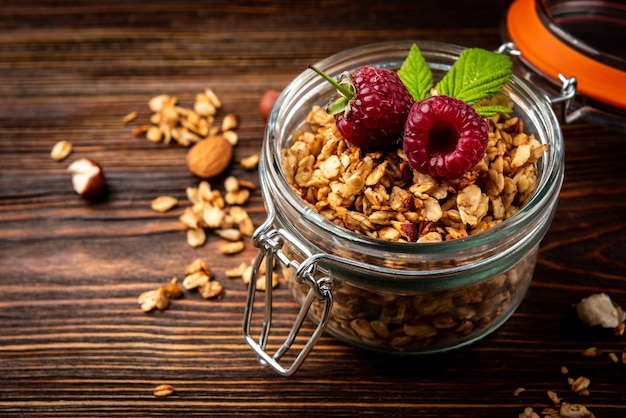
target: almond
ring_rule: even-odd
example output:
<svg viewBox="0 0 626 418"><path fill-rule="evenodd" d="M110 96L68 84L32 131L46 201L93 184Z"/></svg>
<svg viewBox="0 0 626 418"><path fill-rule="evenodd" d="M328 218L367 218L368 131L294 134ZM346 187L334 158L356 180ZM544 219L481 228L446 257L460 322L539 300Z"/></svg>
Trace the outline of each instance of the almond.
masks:
<svg viewBox="0 0 626 418"><path fill-rule="evenodd" d="M233 146L222 136L216 135L208 138L197 143L188 151L187 158L187 167L196 176L207 179L214 177L222 173L230 163L233 155Z"/></svg>

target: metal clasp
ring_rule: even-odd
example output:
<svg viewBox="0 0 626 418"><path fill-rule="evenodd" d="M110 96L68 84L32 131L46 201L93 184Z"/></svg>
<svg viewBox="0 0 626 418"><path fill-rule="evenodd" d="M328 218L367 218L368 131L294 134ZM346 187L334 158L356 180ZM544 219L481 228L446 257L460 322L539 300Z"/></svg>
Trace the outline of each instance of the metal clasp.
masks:
<svg viewBox="0 0 626 418"><path fill-rule="evenodd" d="M559 106L559 120L569 123L579 118L579 112L568 113L575 98L577 90L577 81L576 77L568 77L561 73L560 72L557 76L561 84L560 92L558 96L554 97L548 97L552 105L556 105ZM512 56L521 57L522 53L515 46L513 42L505 42L497 50L498 53L506 54ZM526 78L530 80L528 76L524 77Z"/></svg>
<svg viewBox="0 0 626 418"><path fill-rule="evenodd" d="M325 277L319 279L315 278L317 263L312 255L294 236L284 229L277 229L272 226L275 220L275 211L271 202L266 202L268 214L266 221L255 232L252 239L253 243L259 250L252 267L252 275L249 286L244 316L243 333L248 344L257 354L261 364L270 366L281 375L289 376L295 373L320 338L325 329L329 319L333 302L332 291L332 279ZM266 350L272 321L272 272L275 266L275 259L287 268L293 268L295 272L295 279L299 284L307 283L310 288L291 329L283 344L272 355ZM324 307L318 324L306 343L289 366L283 366L280 362L281 357L288 352L297 336L311 306L315 299L322 300ZM265 260L265 292L263 325L257 341L251 334L251 326L254 307L257 281L262 261ZM291 245L307 257L303 264L288 257L282 250L283 245Z"/></svg>

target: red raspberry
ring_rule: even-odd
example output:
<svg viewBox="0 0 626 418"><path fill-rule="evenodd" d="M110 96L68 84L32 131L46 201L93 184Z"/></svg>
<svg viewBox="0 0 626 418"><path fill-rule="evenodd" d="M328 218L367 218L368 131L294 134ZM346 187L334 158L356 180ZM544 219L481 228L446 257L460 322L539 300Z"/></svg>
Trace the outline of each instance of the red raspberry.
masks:
<svg viewBox="0 0 626 418"><path fill-rule="evenodd" d="M457 179L476 165L483 158L488 142L488 125L475 111L471 106L458 99L441 95L429 97L413 105L409 113L404 130L404 141L403 146L408 158L409 165L415 170L438 178Z"/></svg>
<svg viewBox="0 0 626 418"><path fill-rule="evenodd" d="M335 121L338 131L346 141L355 146L368 150L374 150L396 145L401 138L407 116L414 101L408 90L394 71L388 69L371 66L365 66L355 69L350 75L350 94L346 94L345 81L341 83L345 89L341 90L339 84L316 68L310 67L336 86L347 100L347 106L335 114Z"/></svg>

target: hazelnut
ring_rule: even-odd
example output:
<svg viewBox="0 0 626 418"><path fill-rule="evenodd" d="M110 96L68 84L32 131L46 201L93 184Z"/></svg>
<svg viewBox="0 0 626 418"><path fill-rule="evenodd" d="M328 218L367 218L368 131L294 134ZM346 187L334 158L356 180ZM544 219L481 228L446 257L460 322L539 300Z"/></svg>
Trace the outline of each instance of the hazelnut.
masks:
<svg viewBox="0 0 626 418"><path fill-rule="evenodd" d="M87 158L82 158L75 161L69 166L67 170L71 175L72 185L77 194L88 199L96 198L104 192L106 185L104 173L101 166L96 162Z"/></svg>
<svg viewBox="0 0 626 418"><path fill-rule="evenodd" d="M187 167L191 172L199 177L207 179L217 176L225 170L231 161L233 154L233 146L222 136L216 135L200 141L190 148L187 155Z"/></svg>
<svg viewBox="0 0 626 418"><path fill-rule="evenodd" d="M281 91L272 89L266 91L260 100L259 105L259 112L263 121L266 122L277 99L281 93Z"/></svg>

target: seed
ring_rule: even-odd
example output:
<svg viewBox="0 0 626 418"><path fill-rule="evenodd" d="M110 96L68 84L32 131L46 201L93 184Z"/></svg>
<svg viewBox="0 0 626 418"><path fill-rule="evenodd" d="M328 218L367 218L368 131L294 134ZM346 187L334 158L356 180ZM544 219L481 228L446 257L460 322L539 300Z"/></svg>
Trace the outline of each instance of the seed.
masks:
<svg viewBox="0 0 626 418"><path fill-rule="evenodd" d="M167 384L163 384L158 386L153 389L153 395L156 397L166 397L170 395L174 392L174 389L172 385Z"/></svg>
<svg viewBox="0 0 626 418"><path fill-rule="evenodd" d="M522 387L518 387L514 392L514 396L518 396L521 393L525 391L526 391L526 389Z"/></svg>
<svg viewBox="0 0 626 418"><path fill-rule="evenodd" d="M614 352L610 352L609 355L609 356L614 363L618 363L619 361L618 357Z"/></svg>
<svg viewBox="0 0 626 418"><path fill-rule="evenodd" d="M67 141L63 140L56 143L52 149L50 154L52 159L56 161L61 161L70 155L72 151L72 144Z"/></svg>

